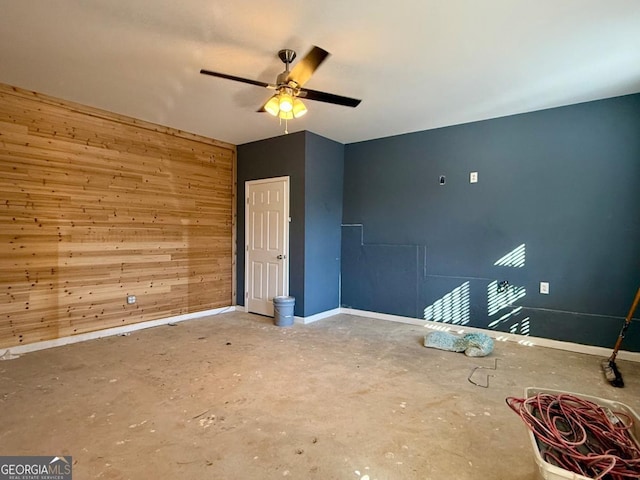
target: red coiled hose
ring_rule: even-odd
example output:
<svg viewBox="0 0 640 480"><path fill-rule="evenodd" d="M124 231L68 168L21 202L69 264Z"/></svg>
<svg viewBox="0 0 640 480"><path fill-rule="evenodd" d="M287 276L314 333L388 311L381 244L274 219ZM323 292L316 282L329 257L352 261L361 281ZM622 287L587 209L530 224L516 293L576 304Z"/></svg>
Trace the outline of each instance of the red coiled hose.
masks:
<svg viewBox="0 0 640 480"><path fill-rule="evenodd" d="M624 480L640 478L640 448L630 432L634 420L630 416L620 412L612 412L594 403L569 394L556 394L541 393L525 399L510 397L506 399L507 405L519 415L537 439L542 458L549 463L586 477L598 480Z"/></svg>

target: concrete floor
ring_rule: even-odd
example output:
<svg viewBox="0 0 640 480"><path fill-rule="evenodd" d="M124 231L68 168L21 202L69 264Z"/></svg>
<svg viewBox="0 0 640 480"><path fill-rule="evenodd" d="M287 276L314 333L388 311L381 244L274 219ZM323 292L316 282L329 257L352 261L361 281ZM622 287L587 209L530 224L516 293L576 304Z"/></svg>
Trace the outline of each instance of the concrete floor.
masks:
<svg viewBox="0 0 640 480"><path fill-rule="evenodd" d="M625 389L612 389L602 378L598 357L500 342L491 358L476 358L422 347L422 338L429 331L423 327L341 315L306 326L274 327L269 318L235 312L211 317L33 353L0 364L0 455L72 455L76 479L281 479L431 479L493 479L526 480L537 478L531 446L523 423L504 403L505 396L522 396L524 387L534 386L572 391L620 401L640 411L640 373L635 363L618 361L627 385ZM466 380L473 366L493 366L495 357L499 359L488 389L475 386ZM483 382L482 370L473 377Z"/></svg>

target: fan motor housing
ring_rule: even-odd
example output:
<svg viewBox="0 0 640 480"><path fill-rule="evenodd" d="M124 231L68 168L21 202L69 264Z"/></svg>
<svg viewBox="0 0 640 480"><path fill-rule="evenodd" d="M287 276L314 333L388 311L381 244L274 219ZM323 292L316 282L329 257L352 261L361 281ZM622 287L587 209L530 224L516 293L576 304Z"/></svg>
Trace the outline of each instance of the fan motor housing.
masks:
<svg viewBox="0 0 640 480"><path fill-rule="evenodd" d="M277 76L277 78L276 83L278 87L285 85L287 85L288 81L288 77L290 72L287 70L285 70Z"/></svg>

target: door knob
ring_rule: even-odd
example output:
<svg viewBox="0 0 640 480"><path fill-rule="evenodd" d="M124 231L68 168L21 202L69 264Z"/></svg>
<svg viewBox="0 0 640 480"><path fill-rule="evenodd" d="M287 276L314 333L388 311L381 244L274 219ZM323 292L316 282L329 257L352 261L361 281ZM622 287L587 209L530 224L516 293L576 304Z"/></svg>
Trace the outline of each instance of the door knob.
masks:
<svg viewBox="0 0 640 480"><path fill-rule="evenodd" d="M286 258L286 256L284 255L279 255L278 254L277 259L283 260L282 259Z"/></svg>

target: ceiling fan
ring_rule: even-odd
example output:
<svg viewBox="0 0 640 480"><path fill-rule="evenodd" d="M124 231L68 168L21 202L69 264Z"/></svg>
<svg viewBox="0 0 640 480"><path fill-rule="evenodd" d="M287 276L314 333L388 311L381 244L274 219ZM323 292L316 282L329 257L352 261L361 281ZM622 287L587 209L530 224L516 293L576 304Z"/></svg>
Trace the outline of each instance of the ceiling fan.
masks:
<svg viewBox="0 0 640 480"><path fill-rule="evenodd" d="M296 57L296 52L289 49L280 50L277 55L285 65L285 70L277 76L276 83L272 84L256 80L248 79L227 74L203 69L199 70L201 74L222 78L268 88L276 91L257 112L267 112L286 121L303 116L308 110L300 98L351 107L359 106L361 100L309 89L303 87L315 71L326 59L330 54L322 48L314 46L290 71L290 65Z"/></svg>

